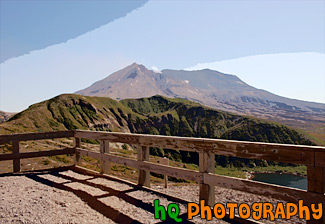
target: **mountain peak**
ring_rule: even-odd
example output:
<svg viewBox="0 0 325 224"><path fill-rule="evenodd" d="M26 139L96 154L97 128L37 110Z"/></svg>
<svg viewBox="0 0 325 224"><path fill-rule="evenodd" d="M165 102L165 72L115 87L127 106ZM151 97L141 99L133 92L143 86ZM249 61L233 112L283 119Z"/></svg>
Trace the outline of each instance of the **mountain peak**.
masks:
<svg viewBox="0 0 325 224"><path fill-rule="evenodd" d="M78 94L92 96L101 96L110 97L114 99L123 99L149 97L156 95L178 98L189 99L218 109L223 110L256 116L265 119L272 119L276 121L288 120L286 116L290 111L295 118L304 122L300 117L321 117L325 114L324 104L309 103L296 100L289 99L275 95L266 91L260 90L250 86L236 76L222 73L214 70L206 69L194 71L164 69L158 74L151 70L147 69L144 65L134 63L110 75L104 79L97 82L85 89L77 92ZM319 120L323 122L324 118Z"/></svg>
<svg viewBox="0 0 325 224"><path fill-rule="evenodd" d="M145 66L141 64L138 64L135 62L130 65L124 68L125 69L133 69L144 70L148 70Z"/></svg>
<svg viewBox="0 0 325 224"><path fill-rule="evenodd" d="M138 67L142 64L138 64L135 62L130 65L126 67Z"/></svg>

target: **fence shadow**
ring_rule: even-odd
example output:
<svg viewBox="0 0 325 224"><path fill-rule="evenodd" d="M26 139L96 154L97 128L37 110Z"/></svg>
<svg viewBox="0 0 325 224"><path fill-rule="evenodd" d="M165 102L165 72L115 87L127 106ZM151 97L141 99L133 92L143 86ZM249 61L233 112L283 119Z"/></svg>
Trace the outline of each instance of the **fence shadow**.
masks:
<svg viewBox="0 0 325 224"><path fill-rule="evenodd" d="M189 202L179 198L159 192L148 189L138 185L132 185L122 180L94 174L94 175L87 173L86 175L91 177L84 179L78 179L64 174L65 171L71 170L77 174L85 175L85 173L77 169L73 166L66 166L68 167L63 167L33 171L29 171L18 173L12 173L0 174L0 177L13 176L24 176L37 182L45 185L70 192L71 192L78 197L94 210L106 217L117 223L129 224L130 223L142 223L100 201L99 199L109 196L115 196L123 200L129 204L131 204L152 214L152 218L154 218L154 206L150 203L146 203L127 194L127 193L140 190L165 198L170 201L185 205ZM78 183L99 189L107 193L98 196L94 196L83 190L75 189L66 185L68 183ZM108 180L118 182L128 186L129 190L119 190L100 184L89 181L98 178L104 178ZM41 176L50 175L67 180L59 184L58 183ZM191 221L187 220L187 212L178 216L183 219L182 223L196 223ZM226 216L223 220L228 223L235 224L241 223ZM176 223L175 221L167 216L167 220L158 222L159 223Z"/></svg>
<svg viewBox="0 0 325 224"><path fill-rule="evenodd" d="M90 178L81 180L64 174L64 170L60 170L50 171L45 171L29 172L22 174L14 174L17 175L23 175L33 180L51 187L71 192L77 196L82 200L87 203L90 207L100 213L104 216L112 220L117 223L134 223L142 223L127 215L100 201L99 199L109 196L115 196L122 199L126 202L151 213L152 213L152 219L154 216L154 206L150 203L146 203L127 194L129 192L141 190L150 191L137 186L128 185L133 188L124 191L120 191L104 185L95 183L88 181L90 180L98 178L98 176L93 176ZM97 188L107 193L103 194L105 195L95 196L90 194L85 191L73 188L66 185L66 183L78 183ZM47 174L49 174L57 177L62 178L67 181L62 183L58 183L47 179L41 176ZM184 220L183 223L194 223L186 219L187 215L186 213L179 216ZM167 218L167 220L160 223L175 223L173 219ZM165 194L161 194L161 196Z"/></svg>

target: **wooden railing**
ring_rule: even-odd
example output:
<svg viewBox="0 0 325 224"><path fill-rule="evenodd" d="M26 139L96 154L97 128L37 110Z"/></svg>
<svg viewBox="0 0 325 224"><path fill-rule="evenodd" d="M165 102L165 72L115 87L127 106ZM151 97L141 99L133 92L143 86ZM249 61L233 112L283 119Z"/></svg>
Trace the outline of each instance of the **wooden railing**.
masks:
<svg viewBox="0 0 325 224"><path fill-rule="evenodd" d="M20 164L21 166L20 160L22 159L38 157L49 156L68 154L75 154L75 148L69 148L53 150L46 151L30 152L23 152L25 153L20 152L20 141L30 141L47 139L64 138L74 137L74 131L59 131L57 132L31 133L18 134L8 135L0 135L0 144L11 142L12 144L12 154L0 154L0 161L7 160L13 160L13 172L20 172L21 169Z"/></svg>
<svg viewBox="0 0 325 224"><path fill-rule="evenodd" d="M111 162L128 166L139 169L138 184L144 186L150 187L150 172L153 172L170 176L189 180L197 182L200 186L199 195L200 200L205 200L207 204L213 205L215 196L215 186L223 187L282 200L296 203L300 200L304 200L304 204L319 203L325 203L325 147L278 144L237 141L215 139L180 137L136 134L107 132L87 131L76 130L78 131L71 131L6 135L0 135L0 143L8 142L12 141L13 147L12 154L4 154L0 155L0 160L13 160L14 172L20 172L20 159L25 158L48 156L64 154L71 154L75 153L75 166L80 165L81 160L81 156L89 156L100 160L101 166L101 173L109 174ZM214 174L215 155L231 156L235 157L251 159L261 159L270 161L307 165L307 172L308 190L303 190L230 177ZM149 162L149 147L158 147L166 149L181 150L199 153L199 171L197 171ZM74 147L59 150L19 153L19 141L60 138L68 138L74 137ZM137 160L122 157L110 154L109 143L124 143L136 146L138 153ZM100 152L87 150L80 147L82 138L100 140ZM313 221L312 223L324 223L324 220Z"/></svg>

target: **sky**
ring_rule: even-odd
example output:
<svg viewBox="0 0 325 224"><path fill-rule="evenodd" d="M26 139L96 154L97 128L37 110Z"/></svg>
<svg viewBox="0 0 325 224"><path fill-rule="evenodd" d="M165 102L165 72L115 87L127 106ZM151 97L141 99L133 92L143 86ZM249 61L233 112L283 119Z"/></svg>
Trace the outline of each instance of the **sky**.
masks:
<svg viewBox="0 0 325 224"><path fill-rule="evenodd" d="M325 53L306 52L301 53L285 53L275 54L257 55L208 63L200 63L185 69L188 70L198 70L207 68L229 74L235 74L248 84L257 88L267 90L278 95L294 99L300 99L308 101L321 102L325 103Z"/></svg>
<svg viewBox="0 0 325 224"><path fill-rule="evenodd" d="M253 1L140 1L133 4L122 0L124 4L108 6L107 16L94 16L103 12L103 5L94 6L90 9L86 7L76 10L67 8L63 11L63 5L70 3L65 1L49 1L53 4L62 4L56 7L40 6L32 9L43 11L28 24L36 24L27 29L25 23L20 23L14 20L15 15L22 12L24 5L17 1L15 7L6 7L9 1L3 0L1 4L1 33L14 33L10 35L1 35L1 44L6 43L7 48L1 48L0 81L0 110L9 111L21 111L30 105L50 98L63 93L71 93L87 87L93 83L134 62L144 65L149 68L167 69L194 69L209 68L237 76L250 85L290 98L325 103L325 1L312 1L296 0L279 1L273 0ZM59 25L46 22L53 17L45 15L55 15L60 13ZM68 34L53 38L58 32ZM81 27L72 32L71 28L77 25ZM31 46L29 48L20 47L21 43ZM43 1L28 1L36 5ZM90 3L87 1L72 1L79 3ZM6 31L9 29L15 29L17 33ZM91 22L82 23L85 19ZM47 14L46 10L54 10ZM8 43L14 43L12 48ZM29 19L25 17L18 20ZM67 25L62 25L66 21ZM25 32L27 36L21 34Z"/></svg>
<svg viewBox="0 0 325 224"><path fill-rule="evenodd" d="M30 0L26 1L13 0L1 0L1 20L0 47L1 49L0 62L25 54L32 50L41 49L54 44L58 44L64 42L69 39L74 38L84 33L113 21L118 18L124 16L134 9L141 6L146 2L145 0L129 1L64 1L39 0L37 1Z"/></svg>

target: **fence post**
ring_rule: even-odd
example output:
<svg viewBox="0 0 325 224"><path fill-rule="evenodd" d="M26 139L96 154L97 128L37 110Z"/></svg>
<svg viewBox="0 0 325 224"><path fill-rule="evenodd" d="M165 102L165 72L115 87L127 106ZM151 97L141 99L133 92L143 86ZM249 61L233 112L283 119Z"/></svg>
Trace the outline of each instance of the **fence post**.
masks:
<svg viewBox="0 0 325 224"><path fill-rule="evenodd" d="M214 173L215 166L215 155L212 153L204 152L200 152L199 155L199 171L204 174L209 173ZM204 200L206 205L213 206L215 203L215 186L211 184L208 184L204 183L204 177L203 179L203 183L200 183L199 196L199 200Z"/></svg>
<svg viewBox="0 0 325 224"><path fill-rule="evenodd" d="M143 186L150 187L150 171L144 170L139 169L138 181L138 185ZM138 150L138 161L149 161L149 148L146 146L137 146Z"/></svg>
<svg viewBox="0 0 325 224"><path fill-rule="evenodd" d="M318 193L323 194L325 193L325 168L321 167L317 167L309 166L307 168L307 182L308 180L307 187L307 191L310 192ZM312 219L312 215L311 218L311 220L308 220L307 223L310 224L323 224L325 223L325 219L324 208L323 209L323 216L321 219L317 220ZM323 207L324 205L324 201L320 201L318 202L311 202L312 203L323 203ZM308 202L306 204L310 205L310 202Z"/></svg>
<svg viewBox="0 0 325 224"><path fill-rule="evenodd" d="M75 155L74 164L75 166L80 165L80 153L76 151L75 151ZM74 146L75 150L78 148L80 148L81 144L81 138L79 138L75 137L74 140Z"/></svg>
<svg viewBox="0 0 325 224"><path fill-rule="evenodd" d="M105 160L104 160L103 156L100 161L100 173L103 174L109 174L110 172L110 162ZM109 141L105 140L101 140L100 143L100 153L102 154L109 153L110 149L109 151Z"/></svg>
<svg viewBox="0 0 325 224"><path fill-rule="evenodd" d="M13 140L12 143L12 154L15 156L17 156L17 158L13 159L13 170L14 174L15 172L19 172L21 171L20 164L20 160L19 156L20 150L20 146L19 141Z"/></svg>

